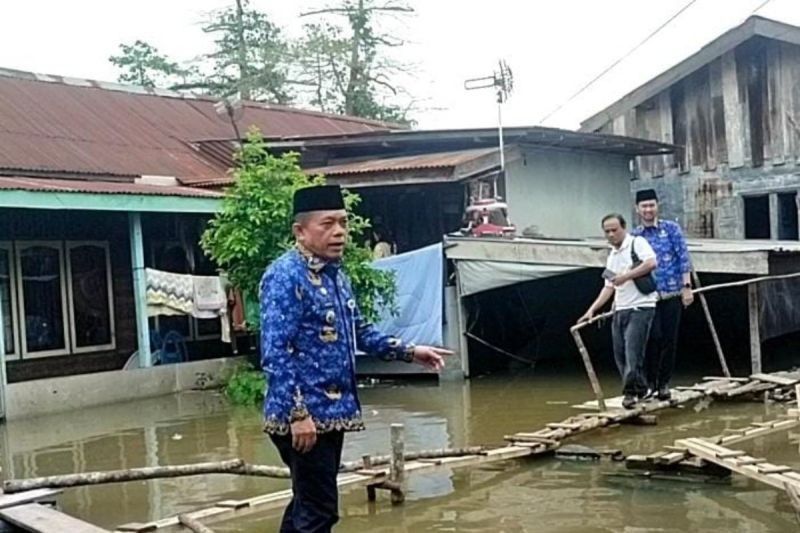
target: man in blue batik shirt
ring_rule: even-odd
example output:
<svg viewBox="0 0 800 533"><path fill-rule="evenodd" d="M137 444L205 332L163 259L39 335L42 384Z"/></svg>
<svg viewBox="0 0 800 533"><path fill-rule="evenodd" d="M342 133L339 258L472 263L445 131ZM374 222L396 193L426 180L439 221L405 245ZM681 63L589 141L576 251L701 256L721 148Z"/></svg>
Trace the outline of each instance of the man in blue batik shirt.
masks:
<svg viewBox="0 0 800 533"><path fill-rule="evenodd" d="M671 399L670 382L674 369L678 335L682 309L692 304L694 298L691 286L691 264L685 239L678 223L658 218L658 200L655 190L647 189L636 192L636 208L642 224L633 231L634 235L644 236L655 252L657 259L657 268L655 272L656 283L659 297L649 339L646 360L646 373L649 386L660 400Z"/></svg>
<svg viewBox="0 0 800 533"><path fill-rule="evenodd" d="M426 346L415 346L379 332L362 318L349 281L340 267L347 237L347 216L339 186L326 185L300 189L295 193L293 230L297 247L285 253L268 267L261 281L260 306L262 366L269 383L264 405L265 429L291 472L293 497L283 516L280 532L328 532L338 520L337 474L340 466L344 432L362 430L363 425L357 391L355 368L355 348L388 360L415 362L437 371L443 367L443 357L453 352Z"/></svg>

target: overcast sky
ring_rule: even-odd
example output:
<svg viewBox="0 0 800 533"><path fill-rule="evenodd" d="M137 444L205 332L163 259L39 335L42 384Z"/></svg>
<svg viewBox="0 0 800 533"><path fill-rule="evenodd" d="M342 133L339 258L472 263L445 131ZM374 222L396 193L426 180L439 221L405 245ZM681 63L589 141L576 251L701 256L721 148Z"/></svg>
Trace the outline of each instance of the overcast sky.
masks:
<svg viewBox="0 0 800 533"><path fill-rule="evenodd" d="M516 88L503 112L507 125L534 125L578 89L685 5L689 0L407 0L417 11L402 30L409 42L400 52L405 61L416 63L415 77L407 81L408 89L418 98L423 109L415 115L421 128L482 127L496 125L494 97L490 91L464 91L464 79L492 74L498 58L504 58L514 71ZM173 58L186 61L209 50L211 40L199 28L209 11L232 4L234 0L0 0L0 67L110 81L115 81L118 72L107 60L120 43L142 38ZM575 129L581 121L689 55L726 30L743 22L764 0L697 0L688 10L595 85L544 124ZM326 5L326 0L251 0L252 6L267 12L291 35L299 31L298 13L310 6ZM800 0L772 0L757 14L800 26Z"/></svg>

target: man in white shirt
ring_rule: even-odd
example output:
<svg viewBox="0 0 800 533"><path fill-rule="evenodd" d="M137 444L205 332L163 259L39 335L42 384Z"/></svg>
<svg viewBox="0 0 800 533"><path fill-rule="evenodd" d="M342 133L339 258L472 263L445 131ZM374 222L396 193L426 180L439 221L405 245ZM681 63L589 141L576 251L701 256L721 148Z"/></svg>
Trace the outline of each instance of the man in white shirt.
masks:
<svg viewBox="0 0 800 533"><path fill-rule="evenodd" d="M627 409L633 408L637 400L647 395L647 385L644 373L645 350L657 300L657 292L653 283L651 292L643 293L633 280L651 275L656 266L656 255L646 239L628 234L624 217L618 214L610 214L603 218L602 225L606 237L611 247L604 274L605 284L599 295L578 322L588 321L614 296L613 306L612 337L615 361L623 381L623 406ZM640 261L634 266L634 255Z"/></svg>

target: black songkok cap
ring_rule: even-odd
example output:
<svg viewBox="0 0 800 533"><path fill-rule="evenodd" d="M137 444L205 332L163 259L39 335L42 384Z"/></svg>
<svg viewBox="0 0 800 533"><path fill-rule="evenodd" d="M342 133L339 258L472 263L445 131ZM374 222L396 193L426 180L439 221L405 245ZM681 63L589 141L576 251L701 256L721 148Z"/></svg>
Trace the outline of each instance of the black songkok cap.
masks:
<svg viewBox="0 0 800 533"><path fill-rule="evenodd" d="M346 209L345 208L340 186L338 185L322 185L299 189L294 193L293 206L293 211L295 215L302 213L315 211L338 210Z"/></svg>
<svg viewBox="0 0 800 533"><path fill-rule="evenodd" d="M643 189L645 190L640 190L636 192L636 204L640 203L640 202L653 200L657 201L658 200L656 192L654 189Z"/></svg>

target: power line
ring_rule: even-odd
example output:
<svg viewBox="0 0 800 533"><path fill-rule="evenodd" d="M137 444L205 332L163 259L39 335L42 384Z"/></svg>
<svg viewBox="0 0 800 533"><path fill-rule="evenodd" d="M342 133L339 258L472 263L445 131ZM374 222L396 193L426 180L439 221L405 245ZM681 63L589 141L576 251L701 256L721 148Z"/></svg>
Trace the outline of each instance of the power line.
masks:
<svg viewBox="0 0 800 533"><path fill-rule="evenodd" d="M698 0L690 0L690 1L630 50L612 63L601 72L572 95L565 101L550 112L541 119L540 118L539 124L543 123L566 106L609 72L619 64L626 59L678 17L685 11L694 4ZM763 3L765 4L772 0L767 0ZM758 9L764 6L762 4Z"/></svg>
<svg viewBox="0 0 800 533"><path fill-rule="evenodd" d="M754 15L772 1L773 0L764 0L761 4L750 13L750 15Z"/></svg>

